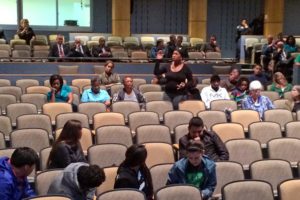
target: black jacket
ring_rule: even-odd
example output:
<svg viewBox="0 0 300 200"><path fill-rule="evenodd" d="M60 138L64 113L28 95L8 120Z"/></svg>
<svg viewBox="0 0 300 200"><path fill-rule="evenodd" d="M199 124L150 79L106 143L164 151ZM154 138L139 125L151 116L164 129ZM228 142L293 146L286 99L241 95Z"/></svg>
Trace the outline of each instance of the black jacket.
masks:
<svg viewBox="0 0 300 200"><path fill-rule="evenodd" d="M121 164L119 168L118 169L116 178L114 186L115 190L117 188L132 188L140 190L139 189L141 184L138 180L138 176L137 172L124 164ZM144 178L145 186L142 190L145 194L147 198L148 199L152 199L153 193L153 187L149 169L145 166L144 168L143 166L143 170L140 170L142 175ZM143 171L144 169L144 173Z"/></svg>
<svg viewBox="0 0 300 200"><path fill-rule="evenodd" d="M203 129L203 134L200 136L201 140L204 145L205 149L205 154L211 159L215 161L225 160L229 160L229 155L228 151L226 147L219 137L215 132L211 132L204 130ZM188 134L187 134L180 138L179 143L179 148L180 158L184 158L186 155L186 148L188 143L191 139Z"/></svg>

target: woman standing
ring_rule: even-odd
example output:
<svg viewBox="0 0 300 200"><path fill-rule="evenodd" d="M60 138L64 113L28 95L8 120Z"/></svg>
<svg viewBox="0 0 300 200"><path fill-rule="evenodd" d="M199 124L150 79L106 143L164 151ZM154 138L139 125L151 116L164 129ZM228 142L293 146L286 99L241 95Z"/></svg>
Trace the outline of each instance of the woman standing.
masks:
<svg viewBox="0 0 300 200"><path fill-rule="evenodd" d="M79 141L81 139L82 133L82 129L80 121L76 120L69 120L65 124L61 133L55 142L52 146L52 149L49 156L47 164L48 169L55 168L63 168L67 167L70 163L81 162L86 162L83 151L81 145Z"/></svg>
<svg viewBox="0 0 300 200"><path fill-rule="evenodd" d="M160 67L160 62L163 58L164 55L162 51L157 52L157 61L155 65L154 72L156 76L160 81L158 82L162 83L161 79L162 80L165 80L165 91L167 95L171 100L173 104L175 111L176 109L177 111L179 102L185 100L189 97L187 95L189 90L192 88L193 84L193 77L192 72L188 66L183 62L182 53L178 50L174 50L172 56L172 60L171 64L167 64Z"/></svg>

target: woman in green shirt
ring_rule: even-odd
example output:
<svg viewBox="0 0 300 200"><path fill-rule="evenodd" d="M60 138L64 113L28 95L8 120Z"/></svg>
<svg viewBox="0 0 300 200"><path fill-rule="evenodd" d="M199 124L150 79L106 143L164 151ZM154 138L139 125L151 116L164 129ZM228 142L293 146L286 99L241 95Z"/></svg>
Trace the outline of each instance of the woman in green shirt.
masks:
<svg viewBox="0 0 300 200"><path fill-rule="evenodd" d="M292 90L292 85L289 83L287 81L284 75L280 72L276 72L273 76L273 82L271 86L270 91L274 91L278 93L280 98L282 98L284 97L284 93Z"/></svg>

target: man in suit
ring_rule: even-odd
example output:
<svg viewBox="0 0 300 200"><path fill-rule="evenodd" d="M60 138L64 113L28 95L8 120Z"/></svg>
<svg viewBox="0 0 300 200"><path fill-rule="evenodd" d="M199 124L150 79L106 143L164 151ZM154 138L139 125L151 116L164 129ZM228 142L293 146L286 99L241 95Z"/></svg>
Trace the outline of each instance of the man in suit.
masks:
<svg viewBox="0 0 300 200"><path fill-rule="evenodd" d="M112 56L111 51L109 47L105 46L105 39L101 37L99 39L99 44L98 46L94 46L92 49L92 55L95 57L110 57Z"/></svg>
<svg viewBox="0 0 300 200"><path fill-rule="evenodd" d="M75 39L75 41L74 46L71 48L70 52L69 57L91 57L90 51L89 50L87 46L81 44L81 40L79 39Z"/></svg>
<svg viewBox="0 0 300 200"><path fill-rule="evenodd" d="M55 57L62 58L67 57L70 51L68 46L65 44L63 44L64 39L63 35L57 35L56 40L56 44L53 45L49 53L49 57Z"/></svg>

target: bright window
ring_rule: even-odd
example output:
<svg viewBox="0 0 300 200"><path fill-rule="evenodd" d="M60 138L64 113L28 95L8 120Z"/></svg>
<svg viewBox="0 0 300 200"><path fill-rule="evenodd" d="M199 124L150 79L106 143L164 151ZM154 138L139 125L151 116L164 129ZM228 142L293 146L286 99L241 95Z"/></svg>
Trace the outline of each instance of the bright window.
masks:
<svg viewBox="0 0 300 200"><path fill-rule="evenodd" d="M0 11L1 15L0 20L0 24L3 24L14 25L18 24L17 19L17 0L1 0L0 3Z"/></svg>
<svg viewBox="0 0 300 200"><path fill-rule="evenodd" d="M76 24L81 27L90 27L90 0L59 0L58 3L58 25L61 26L71 24L75 25Z"/></svg>
<svg viewBox="0 0 300 200"><path fill-rule="evenodd" d="M23 18L27 18L29 21L31 26L32 25L53 26L56 26L56 0L23 0Z"/></svg>

